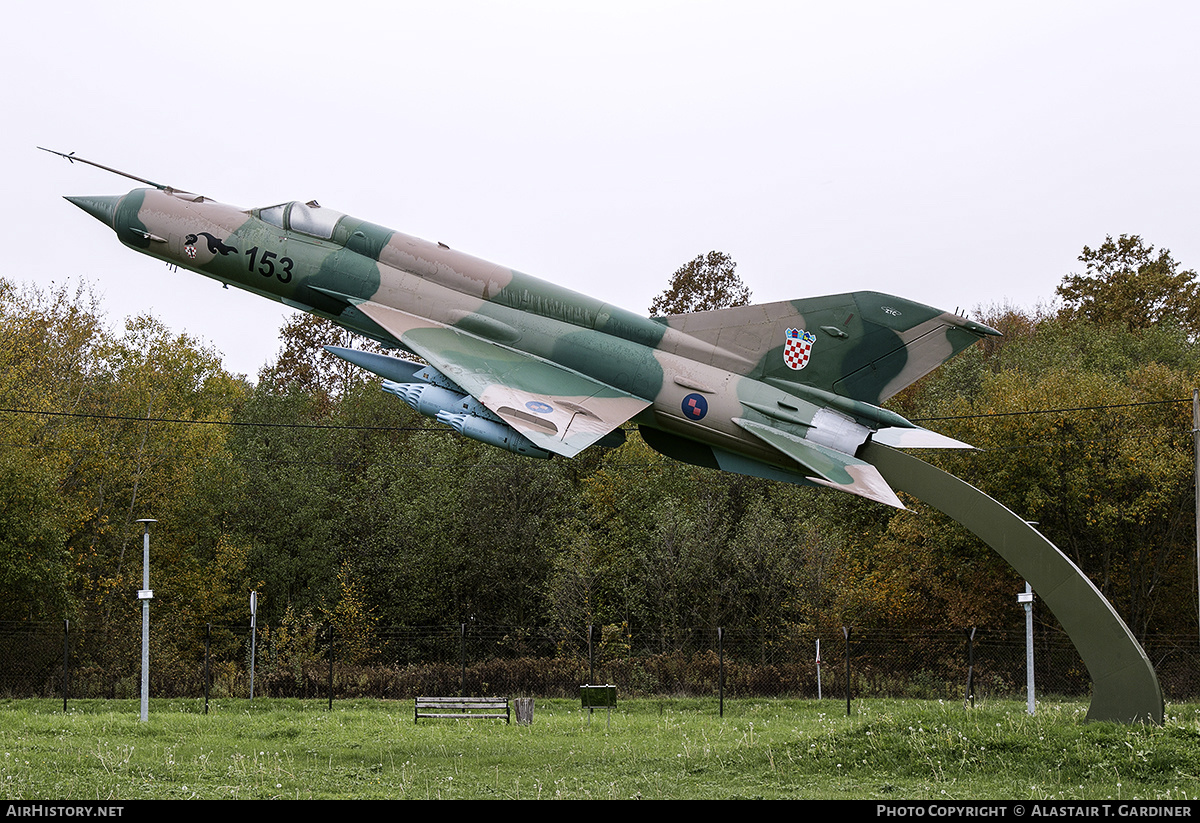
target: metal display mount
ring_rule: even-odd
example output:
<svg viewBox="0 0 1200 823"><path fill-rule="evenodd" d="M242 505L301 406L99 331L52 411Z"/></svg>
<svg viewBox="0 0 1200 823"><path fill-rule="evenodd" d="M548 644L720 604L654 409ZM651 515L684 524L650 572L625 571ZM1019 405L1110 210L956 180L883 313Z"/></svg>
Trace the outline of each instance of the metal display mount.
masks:
<svg viewBox="0 0 1200 823"><path fill-rule="evenodd" d="M1041 602L1054 614L1074 644L1092 679L1093 693L1087 720L1162 724L1165 707L1162 691L1147 655L1107 599L1067 556L1023 519L980 490L922 460L880 444L869 442L860 456L873 464L894 488L908 492L960 523L991 547L1026 580Z"/></svg>

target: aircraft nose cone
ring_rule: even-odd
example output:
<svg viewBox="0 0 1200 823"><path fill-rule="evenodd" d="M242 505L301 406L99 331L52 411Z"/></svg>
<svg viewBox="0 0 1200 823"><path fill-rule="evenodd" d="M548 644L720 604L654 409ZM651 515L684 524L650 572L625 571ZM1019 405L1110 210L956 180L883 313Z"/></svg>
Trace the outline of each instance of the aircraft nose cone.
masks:
<svg viewBox="0 0 1200 823"><path fill-rule="evenodd" d="M114 222L114 215L121 196L92 196L66 197L67 200L110 227L115 229Z"/></svg>

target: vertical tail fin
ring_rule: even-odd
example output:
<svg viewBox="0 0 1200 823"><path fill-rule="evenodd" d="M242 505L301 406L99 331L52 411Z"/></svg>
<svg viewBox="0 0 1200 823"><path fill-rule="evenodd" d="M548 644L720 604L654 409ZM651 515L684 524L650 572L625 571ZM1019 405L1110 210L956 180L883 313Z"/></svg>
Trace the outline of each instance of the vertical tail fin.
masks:
<svg viewBox="0 0 1200 823"><path fill-rule="evenodd" d="M859 292L672 316L660 319L668 326L714 347L713 362L787 390L792 385L808 386L873 405L880 404L983 337L1000 333L975 321L901 298L874 292Z"/></svg>

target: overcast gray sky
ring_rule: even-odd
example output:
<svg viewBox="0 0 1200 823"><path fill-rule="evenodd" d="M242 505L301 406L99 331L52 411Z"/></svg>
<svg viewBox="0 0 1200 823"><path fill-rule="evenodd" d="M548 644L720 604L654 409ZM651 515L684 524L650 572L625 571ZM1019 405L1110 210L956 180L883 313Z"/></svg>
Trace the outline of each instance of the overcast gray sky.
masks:
<svg viewBox="0 0 1200 823"><path fill-rule="evenodd" d="M1190 268L1200 266L1196 213L1200 4L1189 2L618 2L308 2L100 3L13 3L0 36L5 247L3 277L40 284L88 281L114 323L144 311L217 347L231 370L251 375L278 352L277 330L291 310L123 249L108 230L60 198L64 195L122 193L136 184L35 150L46 145L242 207L313 198L332 208L459 249L643 313L676 267L713 248L731 254L757 303L865 288L889 292L944 308L1047 302L1085 245L1098 246L1108 234L1137 233Z"/></svg>

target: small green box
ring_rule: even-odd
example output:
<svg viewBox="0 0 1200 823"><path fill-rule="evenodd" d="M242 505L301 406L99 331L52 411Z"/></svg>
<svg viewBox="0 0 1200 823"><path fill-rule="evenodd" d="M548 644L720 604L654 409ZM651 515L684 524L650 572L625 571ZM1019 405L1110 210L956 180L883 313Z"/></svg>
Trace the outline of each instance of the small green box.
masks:
<svg viewBox="0 0 1200 823"><path fill-rule="evenodd" d="M589 685L585 684L580 687L581 702L582 708L611 708L616 706L616 685Z"/></svg>

